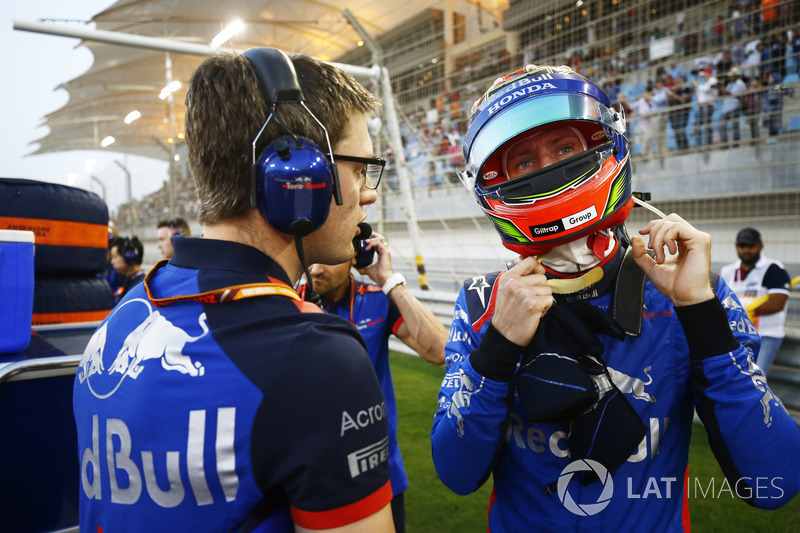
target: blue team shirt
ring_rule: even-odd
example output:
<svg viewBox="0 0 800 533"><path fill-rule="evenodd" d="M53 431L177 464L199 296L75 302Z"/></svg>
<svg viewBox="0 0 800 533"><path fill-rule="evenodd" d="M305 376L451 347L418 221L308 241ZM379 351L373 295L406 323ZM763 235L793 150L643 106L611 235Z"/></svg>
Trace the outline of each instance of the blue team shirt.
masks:
<svg viewBox="0 0 800 533"><path fill-rule="evenodd" d="M402 315L394 302L376 285L362 283L351 278L350 290L339 302L322 301L324 310L338 315L353 324L362 336L367 346L369 356L379 380L386 404L389 427L389 461L391 472L391 482L394 495L404 492L409 485L397 439L397 407L390 366L388 342L390 335L395 334L403 321Z"/></svg>
<svg viewBox="0 0 800 533"><path fill-rule="evenodd" d="M301 300L277 295L212 304L201 298L155 307L140 282L116 306L94 334L81 361L75 380L73 404L78 434L78 450L81 469L80 504L80 531L238 531L293 532L294 524L313 529L338 527L372 514L390 502L386 408L363 342L353 326ZM181 239L175 242L175 256L153 275L148 285L156 298L197 294L244 284L272 282L291 290L288 277L276 263L253 247L208 239Z"/></svg>

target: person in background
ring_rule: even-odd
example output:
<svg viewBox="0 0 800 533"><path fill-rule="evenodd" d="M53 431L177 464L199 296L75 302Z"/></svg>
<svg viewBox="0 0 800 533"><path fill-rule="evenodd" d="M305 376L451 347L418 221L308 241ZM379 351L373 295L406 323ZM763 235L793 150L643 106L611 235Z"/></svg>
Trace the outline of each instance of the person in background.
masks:
<svg viewBox="0 0 800 533"><path fill-rule="evenodd" d="M144 249L142 244L136 235L131 237L118 237L113 240L110 246L110 264L116 273L115 277L115 281L118 285L113 292L115 304L119 302L130 290L133 287L144 279L145 273L141 267L143 259Z"/></svg>
<svg viewBox="0 0 800 533"><path fill-rule="evenodd" d="M768 373L785 336L784 327L787 315L787 305L791 288L789 275L781 262L767 258L761 253L764 247L760 232L754 228L748 227L738 232L735 245L739 260L726 265L720 270L720 274L747 310L748 315L761 337L761 345L756 362L764 373Z"/></svg>
<svg viewBox="0 0 800 533"><path fill-rule="evenodd" d="M750 78L748 90L743 97L744 107L743 111L750 128L751 144L756 142L761 136L761 117L763 106L762 102L763 94L763 86L758 76Z"/></svg>
<svg viewBox="0 0 800 533"><path fill-rule="evenodd" d="M700 147L704 144L708 146L712 145L713 139L712 119L715 105L719 93L717 88L718 82L717 78L712 75L710 68L704 68L701 72L702 81L698 83L696 80L691 81L695 91L695 97L697 105L695 124L695 146ZM705 139L702 137L705 132Z"/></svg>
<svg viewBox="0 0 800 533"><path fill-rule="evenodd" d="M358 269L359 273L366 275L377 285L364 283L355 279L350 270L356 266L359 255L350 261L336 265L313 264L308 268L314 290L320 298L305 293L306 285L301 285L300 291L307 299L315 301L327 312L336 314L354 325L366 342L369 355L382 388L389 425L389 460L393 493L392 510L396 532L405 532L405 517L404 494L409 485L397 439L398 416L389 358L389 337L393 334L425 360L435 365L444 364L444 348L448 332L442 324L406 287L406 280L402 274L392 272L391 256L385 237L375 232L364 241L363 256L377 255L376 263Z"/></svg>
<svg viewBox="0 0 800 533"><path fill-rule="evenodd" d="M173 239L176 237L191 237L191 229L187 221L182 218L177 218L173 220L163 220L158 223L157 228L157 246L163 257L167 259L171 258L174 252Z"/></svg>
<svg viewBox="0 0 800 533"><path fill-rule="evenodd" d="M800 431L752 359L759 336L736 325L748 319L727 284L710 272L711 238L676 214L665 215L638 199L659 215L630 238L624 224L634 204L629 145L624 117L595 84L567 67L529 65L499 79L475 105L464 140L466 168L460 175L506 246L521 257L506 270L466 279L457 298L445 362L446 368L431 432L433 462L441 482L458 494L470 494L492 477L493 487L487 521L492 532L533 531L682 531L688 528L687 492L684 484L695 409L708 431L710 444L727 479L741 497L756 507L774 509L790 501L800 489ZM661 498L647 497L654 484L670 479L670 487L660 486ZM541 91L520 90L540 82ZM777 484L765 490L765 478Z"/></svg>
<svg viewBox="0 0 800 533"><path fill-rule="evenodd" d="M733 147L737 147L740 141L740 116L742 113L742 96L748 88L742 79L740 69L733 66L727 74L727 82L724 88L721 92L723 96L722 103L722 115L720 123L720 139L723 144L727 144L728 140L728 127L732 127L733 137Z"/></svg>
<svg viewBox="0 0 800 533"><path fill-rule="evenodd" d="M635 134L635 139L642 147L642 156L645 160L649 157L652 151L652 146L651 142L654 138L652 113L653 111L652 94L649 90L645 89L640 97L634 101L631 110L632 117L636 119Z"/></svg>
<svg viewBox="0 0 800 533"><path fill-rule="evenodd" d="M687 150L689 146L687 135L687 128L690 112L688 105L691 101L693 91L683 75L678 75L675 79L675 85L672 89L672 93L670 101L669 121L673 130L678 150Z"/></svg>
<svg viewBox="0 0 800 533"><path fill-rule="evenodd" d="M781 84L781 78L779 73L774 71L771 72L767 71L764 74L764 81L765 89L762 99L762 104L770 138L765 142L770 143L777 143L777 137L781 132L783 125L783 119L784 97L794 95L794 89L785 85Z"/></svg>
<svg viewBox="0 0 800 533"><path fill-rule="evenodd" d="M352 242L366 216L364 207L378 199L363 160L374 157L366 119L378 111L381 102L343 70L308 55L287 55L275 48L253 48L244 52L220 51L202 61L187 85L185 122L188 167L194 180L202 238L175 239L172 259L157 264L143 282L134 286L92 336L76 373L73 396L80 470L79 509L81 531L214 532L261 532L317 531L389 533L393 532L385 404L363 340L352 325L302 300L293 288L308 264L349 262L354 253Z"/></svg>

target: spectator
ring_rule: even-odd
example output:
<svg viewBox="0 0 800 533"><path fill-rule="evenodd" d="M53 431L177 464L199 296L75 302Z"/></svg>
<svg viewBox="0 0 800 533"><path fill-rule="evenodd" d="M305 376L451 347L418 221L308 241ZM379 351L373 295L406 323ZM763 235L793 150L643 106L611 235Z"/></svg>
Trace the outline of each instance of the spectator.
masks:
<svg viewBox="0 0 800 533"><path fill-rule="evenodd" d="M716 63L715 67L717 74L723 74L728 72L734 65L732 58L730 49L725 49L722 53L720 60Z"/></svg>
<svg viewBox="0 0 800 533"><path fill-rule="evenodd" d="M440 321L406 289L403 275L392 271L390 254L386 240L382 235L374 233L366 242L366 253L377 252L377 262L359 269L360 273L368 275L377 285L363 283L354 279L350 269L356 265L359 255L351 261L331 266L316 264L309 267L313 288L320 297L319 304L327 312L336 314L356 327L364 339L383 392L389 426L389 460L393 493L392 510L397 533L405 532L405 517L404 494L409 485L397 439L397 410L389 360L389 337L393 334L425 360L436 365L444 364L444 347L448 333ZM316 300L313 295L306 294L305 299ZM306 284L300 287L301 293L305 293Z"/></svg>
<svg viewBox="0 0 800 533"><path fill-rule="evenodd" d="M747 310L747 314L761 337L761 344L756 363L764 373L768 373L785 335L784 326L787 314L787 304L791 287L789 275L780 262L766 257L761 254L764 247L759 230L747 227L738 232L736 239L736 249L739 260L724 266L721 270L720 274Z"/></svg>
<svg viewBox="0 0 800 533"><path fill-rule="evenodd" d="M329 63L302 54L289 57L276 49L256 48L244 52L220 51L202 61L188 83L185 116L188 164L196 184L203 238L176 239L173 259L152 270L144 282L133 287L92 337L75 379L73 402L81 462L80 525L83 531L211 532L228 531L392 532L387 431L382 393L361 338L353 326L301 300L293 288L308 262L340 263L353 257L352 239L365 215L364 206L377 200L368 169L376 163L366 121L380 102L350 76ZM304 106L296 103L302 91Z"/></svg>
<svg viewBox="0 0 800 533"><path fill-rule="evenodd" d="M174 253L173 240L177 237L191 237L191 230L187 221L182 218L173 219L160 221L157 226L157 247L165 259L170 259Z"/></svg>
<svg viewBox="0 0 800 533"><path fill-rule="evenodd" d="M758 77L751 78L747 93L743 96L744 106L744 113L747 121L750 127L751 142L753 142L761 137L760 129L761 127L762 101L763 95L763 85Z"/></svg>
<svg viewBox="0 0 800 533"><path fill-rule="evenodd" d="M642 155L646 160L650 155L652 150L651 143L653 136L652 116L653 110L652 97L650 91L645 89L641 96L633 103L632 110L632 115L636 118L635 137L642 147Z"/></svg>
<svg viewBox="0 0 800 533"><path fill-rule="evenodd" d="M748 77L749 79L761 77L761 54L764 45L758 40L752 47L746 55L744 62L742 66L744 75Z"/></svg>
<svg viewBox="0 0 800 533"><path fill-rule="evenodd" d="M669 111L669 119L674 135L678 150L687 150L689 146L687 135L687 128L690 112L689 104L692 97L692 88L687 82L685 76L679 75L676 79L676 83L671 92L670 105L675 108Z"/></svg>
<svg viewBox="0 0 800 533"><path fill-rule="evenodd" d="M712 146L713 138L712 119L715 105L718 94L717 84L718 84L717 78L711 75L711 68L706 68L701 71L702 82L698 82L692 81L695 92L695 97L697 105L695 124L695 130L696 146L701 147L704 143L708 146ZM703 133L705 133L705 139L703 139Z"/></svg>
<svg viewBox="0 0 800 533"><path fill-rule="evenodd" d="M780 84L780 78L778 72L766 72L764 76L766 90L762 99L762 103L764 111L770 138L766 141L771 144L777 141L776 136L779 135L782 129L784 100L785 96L793 96L793 89Z"/></svg>
<svg viewBox="0 0 800 533"><path fill-rule="evenodd" d="M656 147L657 154L664 154L667 150L667 131L669 100L674 96L670 88L666 86L662 77L655 78L655 89L653 93L651 104L651 112L653 115L652 129Z"/></svg>
<svg viewBox="0 0 800 533"><path fill-rule="evenodd" d="M740 115L742 114L741 101L741 95L746 92L747 88L745 83L741 78L741 72L737 67L733 67L727 74L728 81L721 93L725 96L722 100L722 115L720 123L720 138L722 143L727 145L728 139L728 126L732 126L733 136L733 146L736 147L740 141Z"/></svg>
<svg viewBox="0 0 800 533"><path fill-rule="evenodd" d="M110 246L110 263L117 276L122 276L122 279L117 279L118 285L114 292L115 304L119 302L133 287L144 279L145 273L141 268L144 250L141 241L135 236L130 238L126 237L118 237L113 240Z"/></svg>

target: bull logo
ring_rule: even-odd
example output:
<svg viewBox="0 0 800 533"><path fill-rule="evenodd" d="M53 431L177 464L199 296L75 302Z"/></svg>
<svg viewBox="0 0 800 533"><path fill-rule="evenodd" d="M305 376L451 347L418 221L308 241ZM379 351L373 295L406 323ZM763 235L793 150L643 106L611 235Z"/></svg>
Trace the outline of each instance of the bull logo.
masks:
<svg viewBox="0 0 800 533"><path fill-rule="evenodd" d="M755 389L761 393L760 401L764 416L763 421L766 427L770 427L773 421L773 417L771 411L773 405L777 407L782 407L783 405L780 399L774 395L767 383L767 377L753 359L752 352L748 353L747 358L747 369L739 365L731 352L728 354L731 359L733 364L738 368L740 373L749 376Z"/></svg>
<svg viewBox="0 0 800 533"><path fill-rule="evenodd" d="M472 395L481 391L484 382L481 382L481 386L476 390L474 385L469 377L460 368L458 372L458 377L460 384L459 388L452 396L447 414L448 418L455 418L457 427L456 431L459 437L463 437L465 433L464 421L459 409L469 409ZM445 398L441 397L439 401L440 407L447 408Z"/></svg>
<svg viewBox="0 0 800 533"><path fill-rule="evenodd" d="M202 331L198 336L192 336L171 322L158 310L153 310L148 301L141 299L132 299L113 312L122 312L126 315L119 320L137 318L142 315L131 308L122 311L124 307L136 303L146 305L147 313L143 320L128 334L107 370L104 361L104 353L109 347L107 340L107 321L95 332L87 346L79 365L78 376L79 384L89 380L88 387L97 398L105 398L113 394L126 378L137 379L146 366L145 362L156 359L160 361L161 368L168 371L175 371L194 377L204 376L205 370L200 362L193 362L190 357L182 353L185 345L197 341L209 332L205 312L199 316L198 323ZM95 381L106 381L115 374L120 374L118 380L110 380L113 386L109 392L104 393L94 389L90 378L96 375Z"/></svg>
<svg viewBox="0 0 800 533"><path fill-rule="evenodd" d="M653 366L648 366L643 371L648 380L644 381L639 378L622 373L610 367L607 367L609 373L612 381L623 394L630 394L636 399L642 400L651 403L655 403L657 399L645 391L645 386L652 384L653 378L648 374Z"/></svg>

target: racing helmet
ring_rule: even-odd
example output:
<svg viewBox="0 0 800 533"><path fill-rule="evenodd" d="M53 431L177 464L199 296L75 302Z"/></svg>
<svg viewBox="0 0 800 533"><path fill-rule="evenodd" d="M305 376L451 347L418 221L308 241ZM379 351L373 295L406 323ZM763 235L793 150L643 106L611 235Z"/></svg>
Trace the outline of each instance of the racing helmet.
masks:
<svg viewBox="0 0 800 533"><path fill-rule="evenodd" d="M527 65L523 68L497 79L487 93L474 104L463 146L466 169L458 174L463 184L476 195L477 202L499 233L506 248L525 256L545 254L554 247L620 224L626 219L632 207L629 151L623 108L613 109L605 92L569 67ZM506 155L511 149L555 128L563 128L571 138L577 138L582 145L557 162L529 172L517 169L511 173L507 168Z"/></svg>

